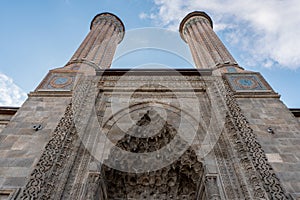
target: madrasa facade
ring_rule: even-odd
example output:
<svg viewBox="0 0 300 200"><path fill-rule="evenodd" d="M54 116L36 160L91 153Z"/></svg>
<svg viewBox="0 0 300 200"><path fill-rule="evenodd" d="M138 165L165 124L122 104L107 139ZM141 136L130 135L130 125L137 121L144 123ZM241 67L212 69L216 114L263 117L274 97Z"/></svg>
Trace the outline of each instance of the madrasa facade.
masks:
<svg viewBox="0 0 300 200"><path fill-rule="evenodd" d="M19 200L31 199L96 200L125 200L143 199L152 200L259 199L300 199L300 129L299 110L289 110L278 95L259 72L248 71L237 63L213 30L213 22L205 12L196 11L187 15L179 25L180 36L188 45L194 61L194 68L172 69L160 68L150 69L132 69L110 68L117 47L124 37L125 31L122 21L112 13L100 13L91 22L90 31L65 67L51 69L34 91L29 93L27 99L20 108L1 107L0 112L0 199Z"/></svg>

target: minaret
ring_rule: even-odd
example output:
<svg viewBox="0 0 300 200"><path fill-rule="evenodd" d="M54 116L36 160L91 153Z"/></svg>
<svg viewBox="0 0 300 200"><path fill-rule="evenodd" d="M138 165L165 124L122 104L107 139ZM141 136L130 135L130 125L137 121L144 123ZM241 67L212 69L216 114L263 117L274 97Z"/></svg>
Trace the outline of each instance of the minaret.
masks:
<svg viewBox="0 0 300 200"><path fill-rule="evenodd" d="M67 66L74 64L86 64L94 68L99 69L106 69L110 68L115 51L117 46L122 40L124 36L125 30L124 26L122 22L118 17L113 14L109 13L102 13L95 16L91 23L90 27L90 31L89 33L75 53L67 64Z"/></svg>
<svg viewBox="0 0 300 200"><path fill-rule="evenodd" d="M109 69L111 66L112 60L118 44L121 42L124 36L125 32L124 24L122 22L116 15L107 12L96 15L91 22L90 31L84 40L71 58L69 62L63 67L50 70L48 74L35 91L43 91L47 90L56 91L72 91L77 75L82 73L88 75L95 75L96 71L100 69Z"/></svg>
<svg viewBox="0 0 300 200"><path fill-rule="evenodd" d="M190 48L196 67L202 69L206 68L214 69L219 68L225 65L228 66L238 65L232 56L218 37L213 30L213 23L210 17L206 13L198 11L196 11L187 15L182 21L179 29L182 39L187 42Z"/></svg>

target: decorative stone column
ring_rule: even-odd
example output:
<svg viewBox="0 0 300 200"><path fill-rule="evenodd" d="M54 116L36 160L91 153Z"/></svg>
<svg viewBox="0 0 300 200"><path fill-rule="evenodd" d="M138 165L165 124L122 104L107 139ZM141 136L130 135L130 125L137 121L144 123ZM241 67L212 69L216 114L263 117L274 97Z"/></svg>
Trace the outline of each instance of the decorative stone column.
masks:
<svg viewBox="0 0 300 200"><path fill-rule="evenodd" d="M179 29L182 39L187 42L190 48L196 67L201 69L206 68L214 69L222 66L223 65L237 65L236 62L222 42L218 37L213 30L213 23L210 17L206 13L198 11L196 11L187 15L182 21Z"/></svg>
<svg viewBox="0 0 300 200"><path fill-rule="evenodd" d="M66 66L81 63L86 64L95 68L105 69L110 68L115 51L117 46L122 40L124 36L125 30L124 26L122 22L118 17L113 14L109 13L102 13L95 16L91 23L90 27L90 31L89 33Z"/></svg>

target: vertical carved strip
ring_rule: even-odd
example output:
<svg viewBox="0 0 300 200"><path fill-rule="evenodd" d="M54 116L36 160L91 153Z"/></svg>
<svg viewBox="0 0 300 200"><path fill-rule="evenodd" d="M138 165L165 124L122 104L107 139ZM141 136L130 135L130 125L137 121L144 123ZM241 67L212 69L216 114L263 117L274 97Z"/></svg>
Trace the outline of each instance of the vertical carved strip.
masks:
<svg viewBox="0 0 300 200"><path fill-rule="evenodd" d="M81 146L78 152L77 157L77 161L74 166L71 172L70 177L66 186L68 189L64 196L65 199L80 199L81 193L83 189L84 184L86 176L86 172L87 166L90 161L92 157L90 153L92 149L92 143L96 141L97 134L88 131L92 131L87 127L94 127L94 124L96 119L90 116L92 111L90 107L94 107L96 97L98 92L97 85L100 77L88 77L84 76L80 78L80 79L74 93L72 101L74 102L74 121L75 121L78 134L81 140ZM98 130L96 127L94 130Z"/></svg>
<svg viewBox="0 0 300 200"><path fill-rule="evenodd" d="M98 50L101 48L103 41L108 40L109 38L107 34L107 32L109 29L111 25L111 22L106 22L101 26L102 25L101 24L96 26L97 28L99 27L99 30L101 31L98 32L97 37L90 50L86 56L87 61L88 60L93 61L95 60L98 53Z"/></svg>
<svg viewBox="0 0 300 200"><path fill-rule="evenodd" d="M247 152L250 156L253 164L257 172L260 176L261 181L270 199L291 199L286 193L279 180L272 168L272 167L268 162L265 154L255 135L248 122L246 118L243 114L238 104L235 99L227 81L224 78L225 87L226 91L225 95L226 103L228 107L231 117L235 126L238 130L238 134L240 135L240 140L242 141L237 141L237 143L244 143L246 146Z"/></svg>
<svg viewBox="0 0 300 200"><path fill-rule="evenodd" d="M225 140L226 140L222 134L219 139L218 143L219 144L215 146L214 150L218 164L218 165L220 172L220 179L221 179L224 186L226 196L230 199L246 199L248 198L244 198L248 195L248 190L241 192L240 189L244 189L242 187L243 183L238 179L241 177L237 177L236 171L232 162L231 156L228 151L229 145Z"/></svg>
<svg viewBox="0 0 300 200"><path fill-rule="evenodd" d="M87 179L87 183L85 187L85 191L83 195L82 199L87 200L107 200L107 195L103 178L102 177L100 172L89 172L88 175Z"/></svg>
<svg viewBox="0 0 300 200"><path fill-rule="evenodd" d="M209 68L214 66L214 60L211 53L210 52L212 51L207 43L207 39L204 37L203 32L202 30L198 30L202 28L200 26L199 28L196 22L190 22L191 24L190 32L191 32L193 37L192 44L193 42L195 46L198 47L197 50L198 58L196 59L200 59L203 63L204 64L200 67L203 68Z"/></svg>
<svg viewBox="0 0 300 200"><path fill-rule="evenodd" d="M185 34L189 36L190 37L187 37L188 44L192 54L193 59L195 63L196 67L197 69L197 67L200 68L200 66L204 65L202 64L201 63L201 59L200 61L199 56L198 54L194 43L190 41L192 40L191 37L189 30L187 29Z"/></svg>
<svg viewBox="0 0 300 200"><path fill-rule="evenodd" d="M117 45L117 35L115 31L113 30L111 31L112 37L111 35L111 40L107 41L106 40L106 45L104 49L108 49L106 51L102 53L102 55L101 60L100 58L97 64L101 67L101 68L106 69L110 68L113 58L116 48L112 48Z"/></svg>
<svg viewBox="0 0 300 200"><path fill-rule="evenodd" d="M225 121L224 128L214 148L214 154L218 163L218 167L220 174L219 178L224 188L224 194L227 199L253 199L254 195L253 194L254 190L256 192L257 185L252 182L248 181L248 175L253 177L253 173L249 174L251 170L255 172L253 165L249 165L245 167L241 164L240 151L245 148L242 146L236 147L236 143L237 139L229 136L235 135L236 131L232 125L227 123L231 119L224 114ZM208 87L207 91L211 99L215 99L214 103L216 108L223 113L227 113L227 108L225 100L225 89L222 80L217 77L211 77L205 81L212 83ZM264 193L262 193L262 197L267 197ZM259 188L263 188L263 186L258 184Z"/></svg>
<svg viewBox="0 0 300 200"><path fill-rule="evenodd" d="M95 30L92 30L93 34L89 40L88 41L87 45L83 50L82 48L82 53L81 51L79 59L81 58L85 58L88 54L92 48L93 45L96 40L96 39L98 36L98 35L101 31L101 30L105 23L105 21L104 21L100 23L93 29Z"/></svg>
<svg viewBox="0 0 300 200"><path fill-rule="evenodd" d="M222 62L222 59L218 53L218 51L215 47L214 44L215 40L214 42L211 37L210 37L208 32L207 29L211 29L210 27L206 27L207 25L205 22L208 20L198 20L196 23L197 30L196 28L195 32L196 30L199 34L199 38L201 36L203 39L204 45L206 46L211 57L214 62L212 63L214 64Z"/></svg>

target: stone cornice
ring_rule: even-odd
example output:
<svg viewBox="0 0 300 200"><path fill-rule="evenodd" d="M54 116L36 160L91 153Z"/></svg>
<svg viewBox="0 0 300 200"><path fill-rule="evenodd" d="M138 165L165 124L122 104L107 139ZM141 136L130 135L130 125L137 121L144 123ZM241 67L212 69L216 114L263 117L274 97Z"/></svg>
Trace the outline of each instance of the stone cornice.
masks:
<svg viewBox="0 0 300 200"><path fill-rule="evenodd" d="M208 69L198 69L194 68L188 69L181 68L183 69L121 69L115 68L117 69L107 69L103 70L103 69L96 70L96 75L109 76L113 75L116 76L121 76L125 74L129 75L138 76L146 76L150 75L155 76L171 76L169 75L175 76L179 76L183 75L190 76L211 76L212 74L212 70Z"/></svg>

